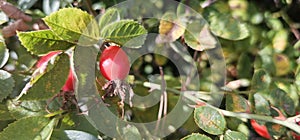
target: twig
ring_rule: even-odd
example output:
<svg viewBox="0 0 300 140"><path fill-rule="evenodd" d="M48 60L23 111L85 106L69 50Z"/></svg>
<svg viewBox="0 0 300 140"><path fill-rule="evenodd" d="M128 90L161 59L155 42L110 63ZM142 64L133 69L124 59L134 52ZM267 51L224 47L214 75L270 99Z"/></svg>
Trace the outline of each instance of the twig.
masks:
<svg viewBox="0 0 300 140"><path fill-rule="evenodd" d="M96 14L91 5L93 3L89 0L84 0L85 6L86 4L87 9L91 15L92 14L94 16L96 16Z"/></svg>
<svg viewBox="0 0 300 140"><path fill-rule="evenodd" d="M161 77L161 93L160 104L159 108L158 117L155 130L156 134L158 132L158 128L159 128L162 116L162 113L165 117L167 114L167 97L166 86L166 82L164 78L164 74L163 69L162 67L159 67L159 69ZM164 127L164 123L165 121L163 118L162 125L160 126Z"/></svg>
<svg viewBox="0 0 300 140"><path fill-rule="evenodd" d="M184 84L183 85L181 90L183 91L187 90L187 86L190 84L192 77L194 73L194 72L191 71L188 75ZM197 61L196 60L198 55L198 51L195 51L193 55L193 60ZM194 69L189 69L192 70Z"/></svg>
<svg viewBox="0 0 300 140"><path fill-rule="evenodd" d="M231 117L239 118L254 119L263 121L268 122L279 124L286 127L291 129L299 134L300 134L300 126L299 126L295 123L291 121L290 120L292 119L282 120L275 119L270 116L258 115L257 114L241 113L233 112L217 108L211 105L208 104L204 104L211 107L221 112L224 116ZM172 88L172 92L176 94L182 94L188 99L193 102L196 103L202 102L205 103L200 98L193 96L195 95L189 94L184 94L186 92L181 92L177 90L173 89ZM159 84L156 88L159 89L161 89ZM299 117L299 115L295 116L293 117ZM152 86L154 85L152 84L151 84ZM165 89L168 90L168 88ZM156 86L155 84L154 86Z"/></svg>
<svg viewBox="0 0 300 140"><path fill-rule="evenodd" d="M284 12L286 11L281 10L283 11L280 11L280 14L283 19L288 25L290 27L291 31L298 41L299 39L300 41L300 32L296 29L298 28L294 22L292 22L288 15Z"/></svg>

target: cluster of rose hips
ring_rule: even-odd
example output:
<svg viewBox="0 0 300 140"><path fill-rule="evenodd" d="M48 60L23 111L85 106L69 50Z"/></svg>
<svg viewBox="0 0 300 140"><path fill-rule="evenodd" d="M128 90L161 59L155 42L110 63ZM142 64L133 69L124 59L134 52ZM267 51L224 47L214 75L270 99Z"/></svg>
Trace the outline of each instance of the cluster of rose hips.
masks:
<svg viewBox="0 0 300 140"><path fill-rule="evenodd" d="M120 103L120 107L123 109L125 97L128 94L125 92L128 92L130 102L133 95L133 92L129 84L127 84L124 80L127 76L129 72L130 68L130 63L127 54L122 50L120 46L116 45L111 45L105 47L99 59L99 65L100 71L103 77L107 79L108 81L102 88L106 93L102 97L103 99L108 96L112 96L119 95L120 99L122 100L118 103ZM64 85L62 86L61 93L58 94L58 96L63 96L67 95L67 97L69 97L67 93L72 93L74 92L75 78L72 70L70 69L68 77ZM45 55L40 58L36 65L37 68L41 68L44 69L46 68L49 61L54 58L59 54L63 52L60 51L54 51ZM74 94L71 95L74 96ZM67 100L69 99L64 99ZM130 104L131 106L131 101Z"/></svg>

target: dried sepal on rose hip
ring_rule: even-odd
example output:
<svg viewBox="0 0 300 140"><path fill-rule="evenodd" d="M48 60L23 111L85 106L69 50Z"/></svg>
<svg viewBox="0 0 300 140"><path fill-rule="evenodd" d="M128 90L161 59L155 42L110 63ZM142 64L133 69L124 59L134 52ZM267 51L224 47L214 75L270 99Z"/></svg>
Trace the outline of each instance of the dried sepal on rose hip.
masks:
<svg viewBox="0 0 300 140"><path fill-rule="evenodd" d="M119 102L121 109L124 105L125 98L127 92L129 95L129 103L131 107L132 105L131 100L134 94L132 89L130 85L124 80L127 76L129 73L130 67L130 63L127 55L125 51L123 51L121 47L117 45L112 45L105 48L102 53L99 60L99 65L100 71L104 78L105 78L109 81L101 88L105 91L105 95L102 96L103 100L105 97L118 95L122 101Z"/></svg>

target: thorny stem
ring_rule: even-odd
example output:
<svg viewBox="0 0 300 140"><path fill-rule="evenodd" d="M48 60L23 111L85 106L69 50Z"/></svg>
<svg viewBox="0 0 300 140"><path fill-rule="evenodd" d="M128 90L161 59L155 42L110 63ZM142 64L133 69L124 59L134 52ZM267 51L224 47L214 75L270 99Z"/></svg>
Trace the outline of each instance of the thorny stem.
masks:
<svg viewBox="0 0 300 140"><path fill-rule="evenodd" d="M245 113L241 113L233 112L221 109L205 103L201 98L194 95L196 94L188 94L191 92L182 92L175 89L167 88L165 89L168 90L176 94L182 94L188 99L194 102L195 103L203 102L206 105L211 107L217 110L223 114L225 116L229 117L242 118L259 120L263 121L268 122L279 124L288 128L300 134L300 126L298 126L293 120L300 117L300 115L299 115L292 117L289 118L285 120L281 120L275 119L270 116L259 115L255 114ZM151 83L151 87L152 89L154 85L155 87L155 89L161 90L161 86L157 84ZM145 88L146 87L149 87L149 83L144 83ZM205 92L203 93L207 93L209 92ZM294 119L292 120L290 119Z"/></svg>

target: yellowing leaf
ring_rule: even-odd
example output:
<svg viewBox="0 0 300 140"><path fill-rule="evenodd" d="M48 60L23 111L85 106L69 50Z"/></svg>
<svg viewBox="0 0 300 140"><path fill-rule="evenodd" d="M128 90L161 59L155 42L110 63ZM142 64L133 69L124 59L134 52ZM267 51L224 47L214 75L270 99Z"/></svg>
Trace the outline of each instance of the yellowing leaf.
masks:
<svg viewBox="0 0 300 140"><path fill-rule="evenodd" d="M157 43L172 42L176 40L181 36L184 34L185 28L184 24L178 19L176 19L175 13L167 12L162 18L160 21L159 30L159 34L156 40Z"/></svg>
<svg viewBox="0 0 300 140"><path fill-rule="evenodd" d="M274 63L276 68L276 74L277 76L281 76L286 74L290 72L290 61L288 57L286 55L282 54L275 54L273 58Z"/></svg>
<svg viewBox="0 0 300 140"><path fill-rule="evenodd" d="M222 134L226 126L226 122L225 119L221 113L214 109L210 107L206 106L201 106L197 108L195 108L194 114L194 118L196 123L200 128L206 132L211 134L216 135Z"/></svg>
<svg viewBox="0 0 300 140"><path fill-rule="evenodd" d="M209 29L208 25L204 20L200 21L197 20L187 25L187 28L184 34L184 37L185 41L188 45L189 46L195 50L201 51L209 49L215 48L217 44L217 40L216 39L211 33Z"/></svg>
<svg viewBox="0 0 300 140"><path fill-rule="evenodd" d="M273 44L273 48L276 50L274 51L280 52L284 51L287 45L288 41L288 32L286 30L282 29L278 31L275 35L272 41Z"/></svg>
<svg viewBox="0 0 300 140"><path fill-rule="evenodd" d="M241 96L236 94L228 94L226 97L226 110L232 111L235 112L245 112L250 111L250 106L248 104L247 100Z"/></svg>

